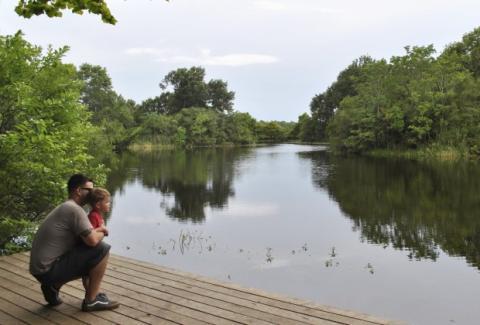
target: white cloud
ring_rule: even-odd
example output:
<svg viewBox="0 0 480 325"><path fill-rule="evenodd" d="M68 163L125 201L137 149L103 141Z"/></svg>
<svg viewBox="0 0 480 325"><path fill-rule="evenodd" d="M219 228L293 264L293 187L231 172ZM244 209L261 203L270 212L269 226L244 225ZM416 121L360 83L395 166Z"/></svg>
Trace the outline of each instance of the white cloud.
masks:
<svg viewBox="0 0 480 325"><path fill-rule="evenodd" d="M200 50L198 55L194 56L179 54L179 51L168 49L163 49L151 48L145 47L147 48L130 48L125 51L126 54L131 55L148 55L153 56L155 61L169 63L192 64L196 64L206 66L229 66L233 67L257 64L268 64L275 63L279 61L278 57L263 54L247 53L237 53L222 55L212 55L210 49L204 49Z"/></svg>
<svg viewBox="0 0 480 325"><path fill-rule="evenodd" d="M263 0L258 1L254 1L253 6L259 9L268 11L289 12L307 12L327 14L337 14L343 12L337 9L322 7L315 3L308 4L306 3L284 3L277 1Z"/></svg>
<svg viewBox="0 0 480 325"><path fill-rule="evenodd" d="M130 48L125 51L125 53L131 55L154 55L163 54L164 52L165 51L153 48Z"/></svg>
<svg viewBox="0 0 480 325"><path fill-rule="evenodd" d="M266 10L277 11L283 11L288 9L288 5L277 2L271 1L256 1L252 4L254 4L254 6L260 9Z"/></svg>

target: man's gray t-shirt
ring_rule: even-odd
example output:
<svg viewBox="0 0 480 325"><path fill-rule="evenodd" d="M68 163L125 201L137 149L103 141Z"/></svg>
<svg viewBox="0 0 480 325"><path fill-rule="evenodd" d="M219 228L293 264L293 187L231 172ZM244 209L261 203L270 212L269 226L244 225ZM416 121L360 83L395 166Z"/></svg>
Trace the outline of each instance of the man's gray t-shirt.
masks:
<svg viewBox="0 0 480 325"><path fill-rule="evenodd" d="M48 272L55 260L69 251L81 241L81 236L87 236L93 229L84 209L72 200L68 200L55 208L46 218L39 228L34 238L31 251L30 262L30 273L34 275L39 275Z"/></svg>

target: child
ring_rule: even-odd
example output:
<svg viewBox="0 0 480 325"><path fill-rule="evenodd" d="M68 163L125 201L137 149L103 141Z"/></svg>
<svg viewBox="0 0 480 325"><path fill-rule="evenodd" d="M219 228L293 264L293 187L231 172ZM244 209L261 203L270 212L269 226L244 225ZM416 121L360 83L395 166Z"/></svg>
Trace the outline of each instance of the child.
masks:
<svg viewBox="0 0 480 325"><path fill-rule="evenodd" d="M92 209L88 215L89 220L92 225L93 229L95 229L105 224L102 214L110 211L110 193L105 189L100 187L96 187L90 192L89 201L90 205Z"/></svg>
<svg viewBox="0 0 480 325"><path fill-rule="evenodd" d="M88 202L91 207L91 210L88 216L88 218L94 229L96 229L100 227L104 227L104 223L103 214L109 212L111 203L110 201L111 195L107 190L103 188L98 187L91 190L88 198ZM89 286L88 285L89 279L87 275L81 278L85 289ZM108 236L108 232L105 231L105 236Z"/></svg>

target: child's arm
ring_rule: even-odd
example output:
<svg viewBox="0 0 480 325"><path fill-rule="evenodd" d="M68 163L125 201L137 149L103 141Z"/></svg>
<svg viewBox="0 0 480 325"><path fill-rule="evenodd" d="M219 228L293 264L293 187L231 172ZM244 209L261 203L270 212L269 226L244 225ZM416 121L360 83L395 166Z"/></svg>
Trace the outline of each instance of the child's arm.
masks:
<svg viewBox="0 0 480 325"><path fill-rule="evenodd" d="M108 229L103 225L105 224L101 224L99 227L95 228L95 231L99 232L103 232L105 236L108 236Z"/></svg>

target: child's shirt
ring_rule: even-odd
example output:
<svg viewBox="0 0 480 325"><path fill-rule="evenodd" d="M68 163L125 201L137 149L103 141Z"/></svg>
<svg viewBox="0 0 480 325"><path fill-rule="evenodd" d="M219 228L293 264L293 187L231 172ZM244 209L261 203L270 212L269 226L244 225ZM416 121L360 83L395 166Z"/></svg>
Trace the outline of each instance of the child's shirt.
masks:
<svg viewBox="0 0 480 325"><path fill-rule="evenodd" d="M89 214L88 217L94 229L99 227L105 223L101 214L98 210L94 209L92 209Z"/></svg>

